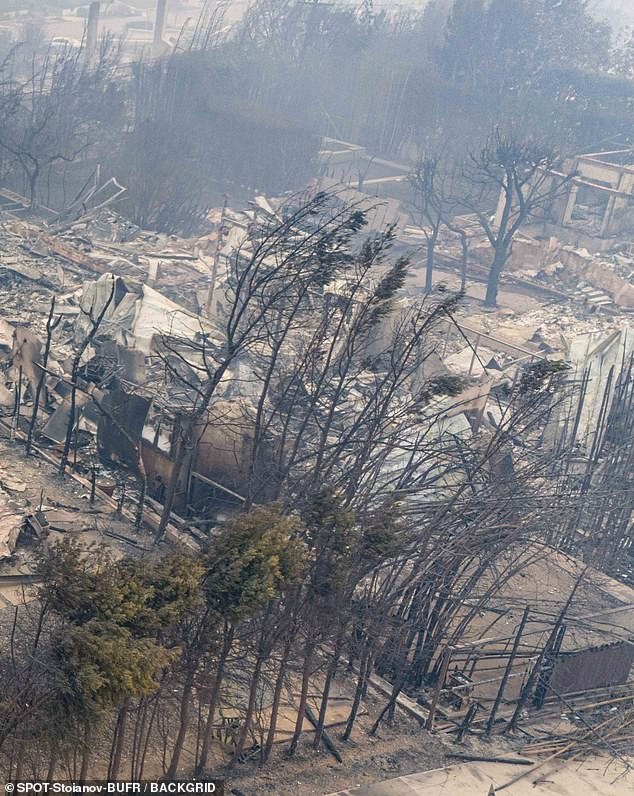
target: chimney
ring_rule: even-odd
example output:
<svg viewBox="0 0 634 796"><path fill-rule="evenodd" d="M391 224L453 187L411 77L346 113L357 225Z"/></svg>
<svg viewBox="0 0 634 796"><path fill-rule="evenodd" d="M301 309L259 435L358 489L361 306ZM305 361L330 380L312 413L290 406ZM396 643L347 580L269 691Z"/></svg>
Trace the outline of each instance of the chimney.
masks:
<svg viewBox="0 0 634 796"><path fill-rule="evenodd" d="M154 29L153 46L154 50L158 55L163 51L163 42L165 23L167 8L167 0L158 0L156 8Z"/></svg>
<svg viewBox="0 0 634 796"><path fill-rule="evenodd" d="M86 29L86 35L85 44L87 57L92 58L95 52L98 38L98 24L99 20L100 4L99 0L96 0L90 4L88 14Z"/></svg>

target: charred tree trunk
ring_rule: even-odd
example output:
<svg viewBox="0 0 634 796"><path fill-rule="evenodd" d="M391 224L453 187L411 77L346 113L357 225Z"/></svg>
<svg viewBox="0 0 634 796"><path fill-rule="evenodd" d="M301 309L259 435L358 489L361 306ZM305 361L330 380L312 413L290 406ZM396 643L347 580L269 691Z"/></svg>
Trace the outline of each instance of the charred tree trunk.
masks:
<svg viewBox="0 0 634 796"><path fill-rule="evenodd" d="M195 769L196 776L202 775L206 769L213 736L213 725L226 663L231 647L233 640L234 632L234 628L227 625L225 629L222 647L217 666L216 676L215 676L209 701L209 708L203 736L202 748Z"/></svg>
<svg viewBox="0 0 634 796"><path fill-rule="evenodd" d="M247 708L244 721L230 767L233 767L239 756L241 755L247 740L254 714L258 687L262 668L265 658L258 654L251 679Z"/></svg>
<svg viewBox="0 0 634 796"><path fill-rule="evenodd" d="M431 232L427 238L426 255L425 289L425 293L430 293L433 288L433 277L435 253L436 244L439 232L439 227L435 225Z"/></svg>
<svg viewBox="0 0 634 796"><path fill-rule="evenodd" d="M358 712L363 695L365 691L367 682L372 666L372 656L370 647L368 645L360 662L358 679L353 702L345 730L342 736L342 740L346 741L350 738Z"/></svg>
<svg viewBox="0 0 634 796"><path fill-rule="evenodd" d="M489 273L485 298L484 302L484 306L490 308L495 308L497 305L497 301L500 278L508 256L507 247L500 240L495 250L494 258Z"/></svg>
<svg viewBox="0 0 634 796"><path fill-rule="evenodd" d="M108 779L116 781L119 775L124 746L125 736L129 711L129 704L126 702L120 709L115 729L115 734L110 764L108 774Z"/></svg>
<svg viewBox="0 0 634 796"><path fill-rule="evenodd" d="M175 742L170 763L166 772L166 779L174 779L176 775L186 737L190 724L191 701L194 679L194 671L193 667L189 667L186 673L183 691L180 702L179 719L179 728Z"/></svg>
<svg viewBox="0 0 634 796"><path fill-rule="evenodd" d="M302 675L302 682L296 722L294 733L288 751L288 757L293 756L299 743L305 717L305 712L308 694L309 682L314 650L314 645L310 642L306 645Z"/></svg>
<svg viewBox="0 0 634 796"><path fill-rule="evenodd" d="M265 763L268 759L270 755L274 741L281 698L282 691L292 644L290 637L285 643L275 684L274 691L273 700L271 708L271 716L265 745L261 757L261 764Z"/></svg>
<svg viewBox="0 0 634 796"><path fill-rule="evenodd" d="M81 762L81 766L79 776L79 783L85 783L88 777L89 768L92 748L91 746L92 740L92 734L91 729L87 724L84 730L84 735Z"/></svg>
<svg viewBox="0 0 634 796"><path fill-rule="evenodd" d="M332 682L336 672L340 657L340 644L337 643L332 660L328 669L322 693L320 708L317 725L315 731L315 737L313 743L313 748L318 749L321 744L324 731L329 697Z"/></svg>

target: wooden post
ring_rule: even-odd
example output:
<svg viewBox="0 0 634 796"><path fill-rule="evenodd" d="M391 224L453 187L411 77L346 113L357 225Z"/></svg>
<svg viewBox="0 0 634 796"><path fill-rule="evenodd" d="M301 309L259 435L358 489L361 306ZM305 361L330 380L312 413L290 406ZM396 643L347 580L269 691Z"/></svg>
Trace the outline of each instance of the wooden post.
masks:
<svg viewBox="0 0 634 796"><path fill-rule="evenodd" d="M554 641L547 655L544 660L537 683L532 703L533 707L541 710L549 687L550 680L555 662L560 652L563 640L566 630L566 625L562 624Z"/></svg>
<svg viewBox="0 0 634 796"><path fill-rule="evenodd" d="M477 354L478 349L480 340L480 334L477 334L475 342L472 348L473 352L468 372L469 377L471 375Z"/></svg>
<svg viewBox="0 0 634 796"><path fill-rule="evenodd" d="M79 411L77 414L77 421L74 427L74 440L73 463L73 469L76 469L77 463L77 454L79 442L78 436L79 432Z"/></svg>
<svg viewBox="0 0 634 796"><path fill-rule="evenodd" d="M477 712L479 708L479 704L476 702L470 706L463 722L460 726L457 735L457 742L461 743L465 734L469 728L474 719Z"/></svg>
<svg viewBox="0 0 634 796"><path fill-rule="evenodd" d="M487 723L485 731L485 735L489 735L493 726L503 695L519 646L520 642L529 614L530 606L526 606L524 611L504 673L492 708Z"/></svg>
<svg viewBox="0 0 634 796"><path fill-rule="evenodd" d="M16 386L16 393L14 417L13 419L10 438L12 442L15 441L15 437L16 433L19 429L20 414L22 397L22 365L19 368L19 375L18 382Z"/></svg>
<svg viewBox="0 0 634 796"><path fill-rule="evenodd" d="M440 358L444 360L446 353L452 330L452 326L450 322L447 322L447 332L445 336L442 355Z"/></svg>
<svg viewBox="0 0 634 796"><path fill-rule="evenodd" d="M125 482L121 482L120 487L120 493L118 498L115 516L119 517L123 517L123 509L125 500L126 492L126 487Z"/></svg>
<svg viewBox="0 0 634 796"><path fill-rule="evenodd" d="M215 290L215 286L223 236L224 226L226 216L226 212L228 204L228 197L225 193L223 196L223 203L214 252L210 281L205 308L205 317L209 319L213 306L213 299Z"/></svg>
<svg viewBox="0 0 634 796"><path fill-rule="evenodd" d="M452 646L447 645L443 652L443 660L436 686L425 725L425 730L431 730L433 727L433 723L441 690L443 688L451 657Z"/></svg>

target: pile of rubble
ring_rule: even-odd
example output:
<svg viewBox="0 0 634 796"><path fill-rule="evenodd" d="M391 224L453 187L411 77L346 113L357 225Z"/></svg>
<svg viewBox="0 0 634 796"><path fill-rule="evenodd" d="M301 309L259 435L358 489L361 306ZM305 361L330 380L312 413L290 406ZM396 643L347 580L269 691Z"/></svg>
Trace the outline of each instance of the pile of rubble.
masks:
<svg viewBox="0 0 634 796"><path fill-rule="evenodd" d="M178 385L166 377L165 362L156 345L164 337L196 342L202 336L216 346L223 343L219 322L230 257L237 250L248 255L251 244L248 232L257 215L279 221L279 202L260 197L243 213L225 207L210 214L210 232L190 239L143 231L107 208L56 227L11 218L0 227L0 243L5 255L0 271L0 281L5 288L0 295L0 343L7 367L0 383L0 408L16 431L26 431L31 417L51 302L54 297L55 345L46 365L45 394L37 415L40 444L57 451L66 444L69 422L74 426L73 457L83 478L113 479L124 486L129 499L138 492L138 482L116 472L120 464L135 471L141 458L147 475L146 487L150 500L162 501L173 463L179 413L190 401L199 369L193 345L184 357L175 352L183 377ZM546 301L530 311L501 310L487 313L469 299L456 310L455 318L434 330L436 346L419 378L458 376L464 384L460 409L446 414L463 434L470 429L467 413L473 410L482 417L490 390L514 380L521 366L544 359L568 359L578 338L607 338L620 328L619 319L608 313L581 311L574 302ZM212 495L221 495L226 504L243 500L239 493L240 471L236 461L237 444L226 420L217 422L223 440L207 441L210 448L232 452L223 466L229 475L224 482L214 461L192 474ZM246 386L251 380L238 371L249 363L237 363L218 391L223 416L243 425L250 423L252 398ZM81 350L75 397L71 401L73 357ZM628 267L623 254L611 260L616 275L621 279ZM183 486L186 512L193 484ZM98 335L90 336L95 317L100 316ZM563 268L557 263L550 268L557 275Z"/></svg>

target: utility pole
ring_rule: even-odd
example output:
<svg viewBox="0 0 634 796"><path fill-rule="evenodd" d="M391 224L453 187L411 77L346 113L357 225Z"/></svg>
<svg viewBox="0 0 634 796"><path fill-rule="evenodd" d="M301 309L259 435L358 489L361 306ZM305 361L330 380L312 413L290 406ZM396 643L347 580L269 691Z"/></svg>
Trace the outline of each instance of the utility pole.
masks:
<svg viewBox="0 0 634 796"><path fill-rule="evenodd" d="M218 267L222 243L224 236L224 224L226 216L226 212L228 203L228 198L227 194L223 194L223 203L215 246L210 281L205 308L205 316L209 318L212 310Z"/></svg>

